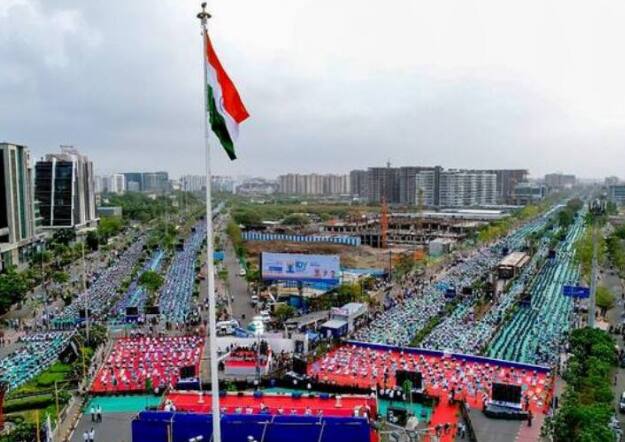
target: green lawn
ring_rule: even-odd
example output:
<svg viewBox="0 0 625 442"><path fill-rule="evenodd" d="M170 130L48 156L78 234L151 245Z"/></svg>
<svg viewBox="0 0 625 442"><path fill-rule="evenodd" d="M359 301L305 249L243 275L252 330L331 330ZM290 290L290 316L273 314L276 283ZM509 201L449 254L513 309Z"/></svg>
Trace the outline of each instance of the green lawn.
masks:
<svg viewBox="0 0 625 442"><path fill-rule="evenodd" d="M36 394L42 391L47 391L54 388L55 381L60 384L68 381L71 374L72 366L58 361L31 380L9 394L9 398L24 395Z"/></svg>

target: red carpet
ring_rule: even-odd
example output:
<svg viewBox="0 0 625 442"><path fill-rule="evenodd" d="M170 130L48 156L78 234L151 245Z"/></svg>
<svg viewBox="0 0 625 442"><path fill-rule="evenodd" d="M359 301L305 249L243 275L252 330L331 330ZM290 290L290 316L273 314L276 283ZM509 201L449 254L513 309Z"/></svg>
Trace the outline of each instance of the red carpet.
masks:
<svg viewBox="0 0 625 442"><path fill-rule="evenodd" d="M273 414L296 415L303 415L307 414L329 416L354 416L354 411L358 408L362 410L368 409L370 416L378 413L375 399L362 395L343 396L339 405L334 398L323 399L318 396L311 398L304 395L296 399L289 394L265 394L261 397L255 397L251 394L238 395L234 393L220 397L221 413L260 414L263 406L266 413ZM170 400L175 406L177 411L184 411L209 413L212 409L210 391L201 396L198 392L178 392L174 391L166 395L165 401Z"/></svg>
<svg viewBox="0 0 625 442"><path fill-rule="evenodd" d="M432 396L440 396L446 398L453 388L456 392L455 399L463 399L469 407L481 409L484 398L490 397L492 382L499 382L520 385L523 390L523 400L528 400L530 408L534 414L545 412L549 406L552 388L552 378L550 374L510 368L495 362L476 362L453 358L400 352L345 345L332 352L308 366L308 375L318 378L320 382L335 383L339 385L358 386L363 388L378 387L395 387L395 373L398 368L421 372L423 379L423 384L427 393ZM385 382L385 371L387 375Z"/></svg>
<svg viewBox="0 0 625 442"><path fill-rule="evenodd" d="M435 428L436 429L437 425L444 429L444 424L449 424L449 431L447 432L442 431L438 442L452 442L455 440L456 426L458 422L459 405L448 405L447 400L441 400L438 406L432 412L430 427L434 433ZM425 441L433 440L427 435Z"/></svg>

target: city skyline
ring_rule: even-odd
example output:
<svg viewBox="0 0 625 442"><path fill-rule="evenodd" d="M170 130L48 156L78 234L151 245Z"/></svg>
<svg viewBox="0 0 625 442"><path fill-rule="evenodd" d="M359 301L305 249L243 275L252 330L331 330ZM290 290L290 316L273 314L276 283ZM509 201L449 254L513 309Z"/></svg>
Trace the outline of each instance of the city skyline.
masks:
<svg viewBox="0 0 625 442"><path fill-rule="evenodd" d="M625 6L597 9L598 17L588 17L582 5L560 2L567 7L548 9L538 2L516 7L495 2L441 2L435 6L401 2L382 11L358 7L358 3L301 2L286 5L276 0L261 4L239 0L209 5L214 16L210 24L215 46L220 50L252 116L240 134L240 159L231 164L215 144L214 173L222 175L276 176L287 171L339 173L391 160L396 165L421 164L465 168L528 168L535 177L557 170L587 178L618 175L625 141L625 111L620 103L625 66L612 55L617 52ZM107 173L116 172L121 162L127 170L161 170L166 163L172 176L202 173L202 113L200 44L195 2L160 2L157 8L147 1L94 3L70 1L7 0L0 5L0 53L4 54L0 86L4 104L0 109L2 140L29 146L35 159L63 144L76 145ZM324 33L315 32L319 23L323 23Z"/></svg>

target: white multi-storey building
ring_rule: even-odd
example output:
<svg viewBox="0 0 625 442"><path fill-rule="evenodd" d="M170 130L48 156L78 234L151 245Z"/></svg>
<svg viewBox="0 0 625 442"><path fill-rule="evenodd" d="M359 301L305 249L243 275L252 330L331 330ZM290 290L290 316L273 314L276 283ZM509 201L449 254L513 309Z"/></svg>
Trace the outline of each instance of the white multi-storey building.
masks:
<svg viewBox="0 0 625 442"><path fill-rule="evenodd" d="M337 195L350 193L350 175L337 175L329 174L325 175L315 174L287 174L278 177L279 192L284 194L299 195Z"/></svg>

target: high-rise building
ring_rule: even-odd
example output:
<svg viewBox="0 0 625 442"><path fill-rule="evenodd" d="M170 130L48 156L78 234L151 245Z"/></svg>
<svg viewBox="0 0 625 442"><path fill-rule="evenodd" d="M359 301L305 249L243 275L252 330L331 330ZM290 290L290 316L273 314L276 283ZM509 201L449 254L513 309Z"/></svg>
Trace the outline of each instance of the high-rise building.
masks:
<svg viewBox="0 0 625 442"><path fill-rule="evenodd" d="M313 174L286 174L278 177L278 188L280 193L295 195L346 195L350 193L350 175L337 175L329 174L325 175Z"/></svg>
<svg viewBox="0 0 625 442"><path fill-rule="evenodd" d="M625 205L625 184L613 184L608 187L608 199L609 201L621 206Z"/></svg>
<svg viewBox="0 0 625 442"><path fill-rule="evenodd" d="M439 207L439 193L440 171L439 167L434 169L422 170L415 175L415 204L419 204L419 198L421 198L421 204L425 207Z"/></svg>
<svg viewBox="0 0 625 442"><path fill-rule="evenodd" d="M200 192L204 190L205 186L206 180L205 176L201 175L185 175L180 178L181 191L190 192Z"/></svg>
<svg viewBox="0 0 625 442"><path fill-rule="evenodd" d="M98 194L102 194L100 193L106 192L106 177L98 175L96 175L94 179L94 185L95 193Z"/></svg>
<svg viewBox="0 0 625 442"><path fill-rule="evenodd" d="M440 174L439 206L444 207L472 207L497 204L497 178L496 174L483 171L448 170Z"/></svg>
<svg viewBox="0 0 625 442"><path fill-rule="evenodd" d="M106 177L105 186L107 192L112 193L119 194L123 194L126 190L126 180L124 174L117 173Z"/></svg>
<svg viewBox="0 0 625 442"><path fill-rule="evenodd" d="M47 154L42 160L38 161L35 167L35 197L39 202L39 208L42 219L42 228L78 228L95 227L97 223L95 204L95 179L93 171L93 163L71 146L61 146L61 153L53 154Z"/></svg>
<svg viewBox="0 0 625 442"><path fill-rule="evenodd" d="M576 183L576 179L575 175L569 174L554 173L550 174L546 174L544 178L545 184L548 188L555 189L568 189L574 187Z"/></svg>
<svg viewBox="0 0 625 442"><path fill-rule="evenodd" d="M606 177L604 183L607 186L611 186L616 185L620 183L620 181L619 177L615 176L608 176L610 177Z"/></svg>
<svg viewBox="0 0 625 442"><path fill-rule="evenodd" d="M146 172L142 174L142 191L146 192L157 193L165 193L169 191L169 180L168 173L164 171L159 171L157 172Z"/></svg>
<svg viewBox="0 0 625 442"><path fill-rule="evenodd" d="M467 207L497 204L497 174L486 171L456 170L443 170L439 167L429 169L425 169L417 173L415 177L415 186L416 190L415 203L418 203L419 196L421 196L423 205L427 207Z"/></svg>
<svg viewBox="0 0 625 442"><path fill-rule="evenodd" d="M367 197L367 170L352 170L350 173L350 194L357 197L363 198Z"/></svg>
<svg viewBox="0 0 625 442"><path fill-rule="evenodd" d="M37 239L36 229L37 219L34 197L32 170L29 150L24 146L7 143L0 143L0 264L3 270L12 265L19 265L25 262Z"/></svg>
<svg viewBox="0 0 625 442"><path fill-rule="evenodd" d="M529 172L527 169L495 169L491 170L484 170L484 172L495 173L497 177L497 196L499 204L515 204L515 189L518 183L526 183L528 178Z"/></svg>
<svg viewBox="0 0 625 442"><path fill-rule="evenodd" d="M526 182L516 184L514 191L514 204L525 205L537 202L543 199L547 194L547 189L545 185L538 183Z"/></svg>
<svg viewBox="0 0 625 442"><path fill-rule="evenodd" d="M136 192L141 192L143 189L143 174L139 172L130 172L126 173L123 173L126 183L126 187L127 191Z"/></svg>
<svg viewBox="0 0 625 442"><path fill-rule="evenodd" d="M441 169L440 166L430 167L409 166L407 167L400 167L397 172L399 179L398 187L399 186L398 202L403 205L414 205L417 200L417 194L416 177L419 172L429 170L434 172L439 169ZM434 176L436 176L435 172Z"/></svg>
<svg viewBox="0 0 625 442"><path fill-rule="evenodd" d="M399 169L390 167L388 163L386 167L373 167L368 169L367 174L367 198L369 202L376 203L381 203L383 199L390 204L399 203Z"/></svg>
<svg viewBox="0 0 625 442"><path fill-rule="evenodd" d="M232 177L228 176L212 176L211 181L211 190L217 192L234 193L235 189L236 181Z"/></svg>

